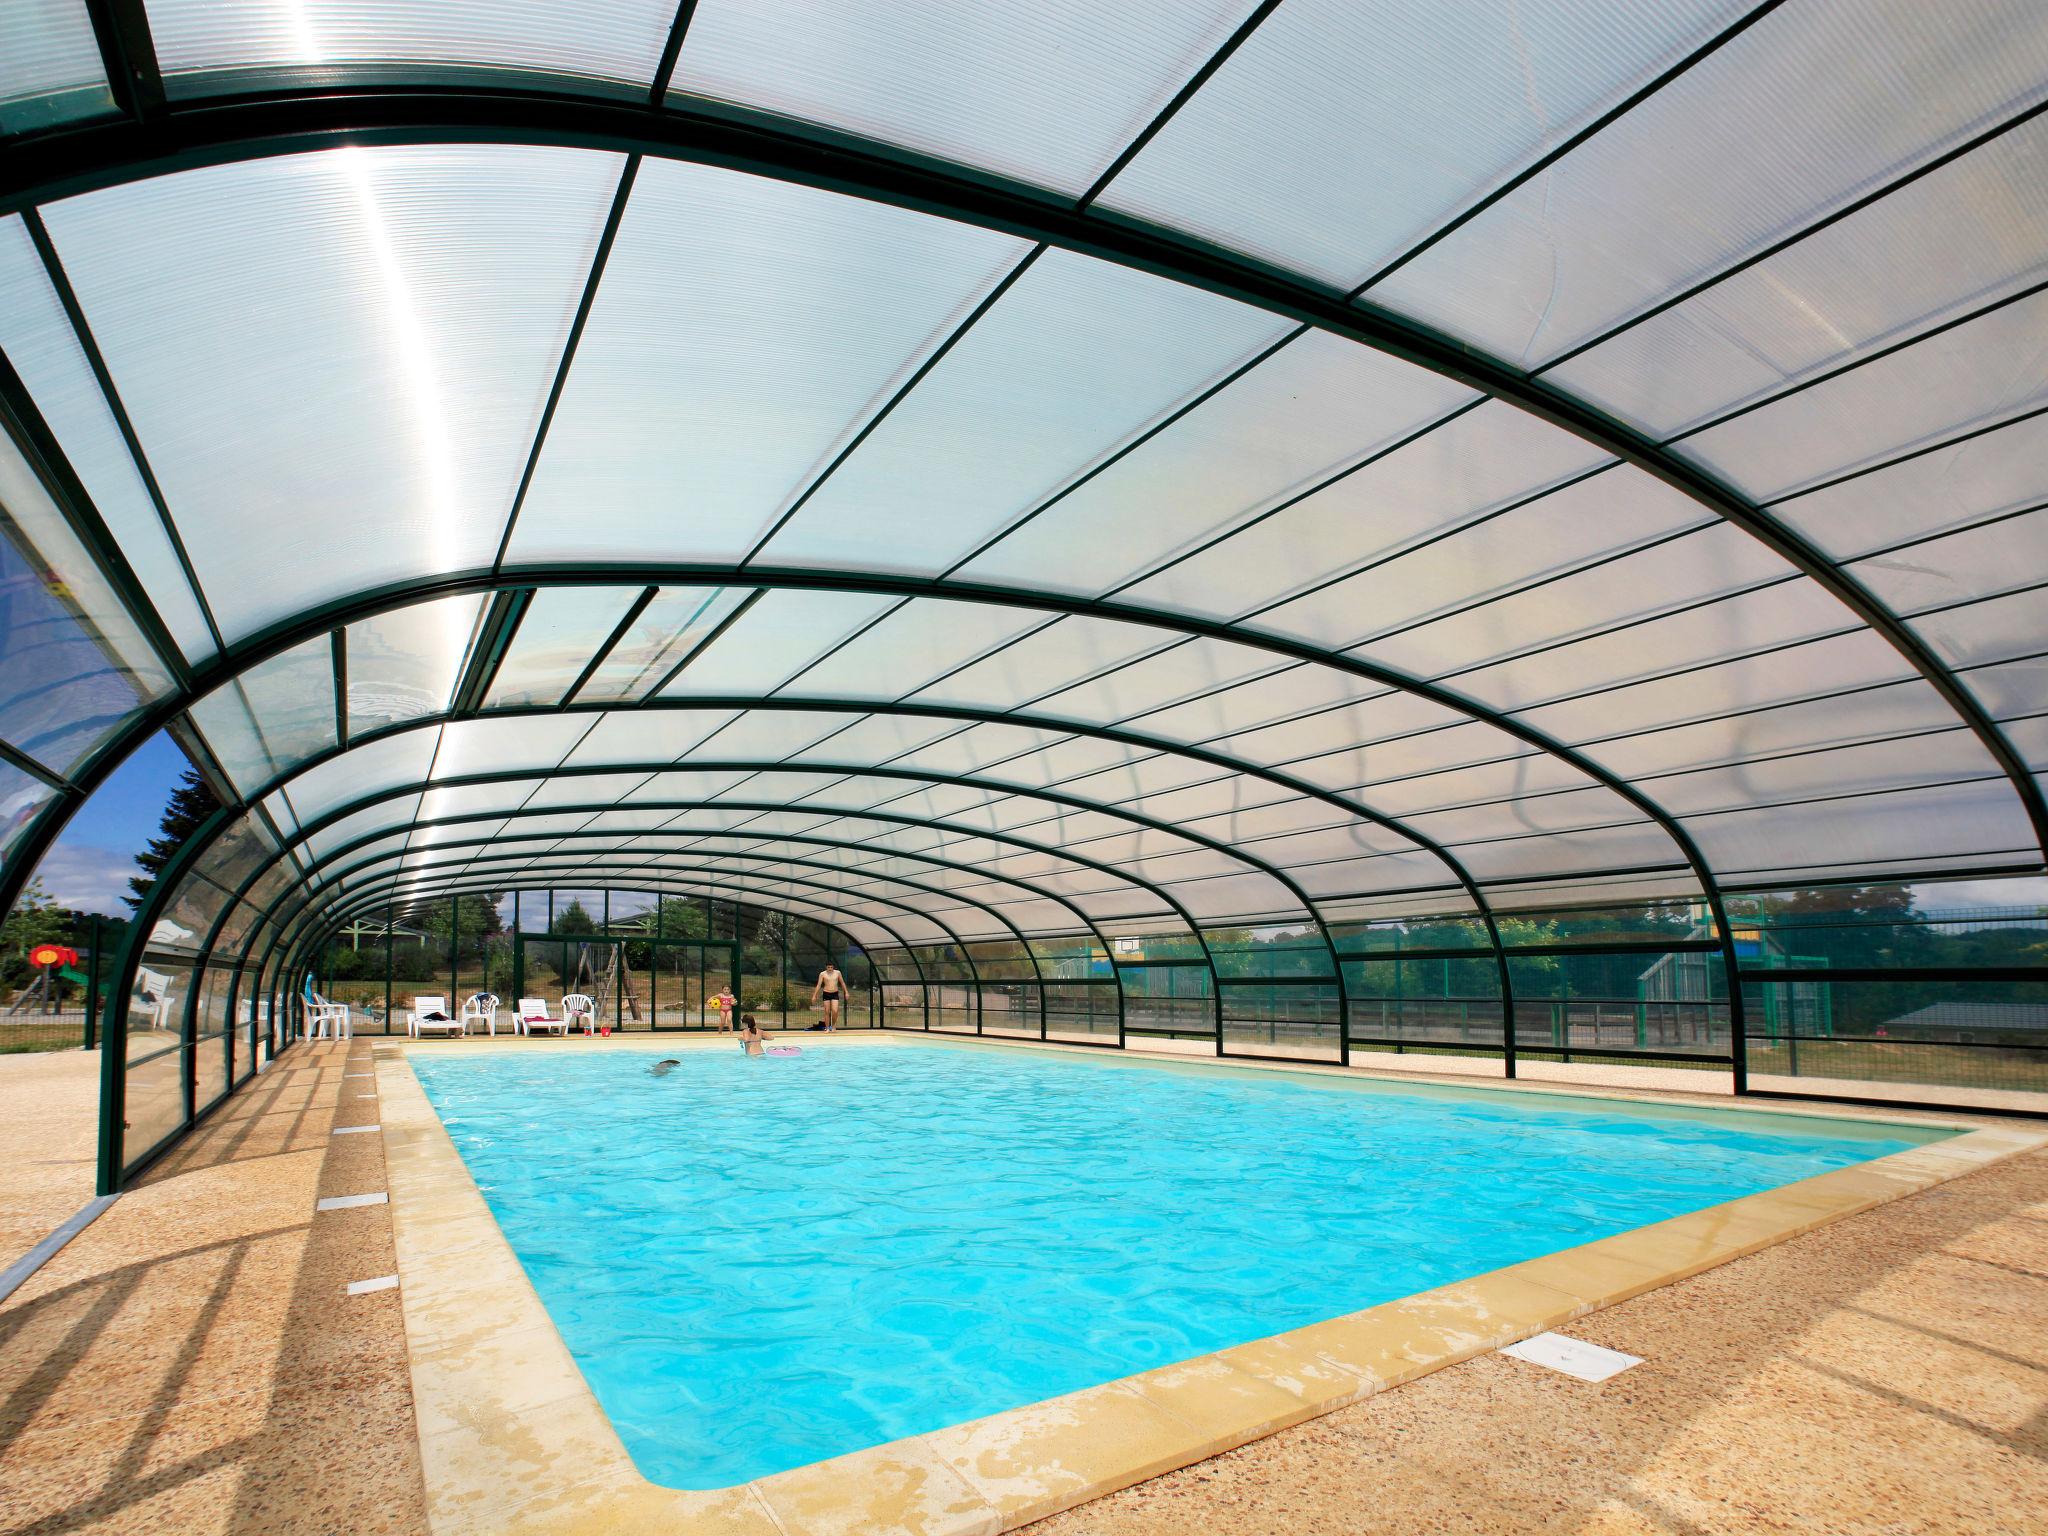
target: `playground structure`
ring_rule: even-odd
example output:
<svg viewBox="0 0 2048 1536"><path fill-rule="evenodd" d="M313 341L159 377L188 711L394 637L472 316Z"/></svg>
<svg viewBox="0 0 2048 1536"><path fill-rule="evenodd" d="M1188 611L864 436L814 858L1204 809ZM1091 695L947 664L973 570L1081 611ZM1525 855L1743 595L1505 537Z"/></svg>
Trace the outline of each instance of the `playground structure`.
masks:
<svg viewBox="0 0 2048 1536"><path fill-rule="evenodd" d="M97 943L99 923L93 924L93 939L81 947L70 942L48 941L30 945L24 957L33 974L0 1009L0 1052L94 1048L105 1002L106 972L113 959L112 946Z"/></svg>

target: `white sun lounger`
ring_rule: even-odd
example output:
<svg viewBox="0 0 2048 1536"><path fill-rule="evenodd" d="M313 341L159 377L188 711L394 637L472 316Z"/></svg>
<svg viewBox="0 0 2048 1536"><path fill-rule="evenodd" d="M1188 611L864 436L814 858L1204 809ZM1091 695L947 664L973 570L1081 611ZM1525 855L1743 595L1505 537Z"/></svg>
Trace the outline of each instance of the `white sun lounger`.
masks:
<svg viewBox="0 0 2048 1536"><path fill-rule="evenodd" d="M437 996L415 996L412 1000L408 1032L417 1038L433 1032L446 1035L460 1035L466 1031L463 1021L449 1012L445 997ZM429 1015L440 1015L438 1019Z"/></svg>
<svg viewBox="0 0 2048 1536"><path fill-rule="evenodd" d="M555 1018L550 1015L545 998L521 998L518 1005L517 1026L522 1034L554 1032L566 1036L568 1029L567 1018Z"/></svg>

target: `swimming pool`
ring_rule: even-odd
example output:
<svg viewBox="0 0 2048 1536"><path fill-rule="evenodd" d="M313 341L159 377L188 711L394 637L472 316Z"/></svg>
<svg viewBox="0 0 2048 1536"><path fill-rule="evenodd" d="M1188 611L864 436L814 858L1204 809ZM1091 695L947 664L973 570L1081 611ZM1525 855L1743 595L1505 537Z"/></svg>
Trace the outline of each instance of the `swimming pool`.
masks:
<svg viewBox="0 0 2048 1536"><path fill-rule="evenodd" d="M532 1052L409 1059L523 1266L643 1475L674 1488L714 1488L970 1419L1323 1319L1937 1138L1915 1128L1139 1062L995 1047L844 1042L781 1060L693 1050L664 1078L643 1052Z"/></svg>

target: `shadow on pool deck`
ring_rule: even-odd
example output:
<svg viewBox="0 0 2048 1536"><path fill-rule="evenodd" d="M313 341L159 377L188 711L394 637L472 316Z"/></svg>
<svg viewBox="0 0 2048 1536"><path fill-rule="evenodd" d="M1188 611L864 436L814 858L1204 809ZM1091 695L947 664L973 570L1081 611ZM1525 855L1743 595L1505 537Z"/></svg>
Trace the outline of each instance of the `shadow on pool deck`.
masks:
<svg viewBox="0 0 2048 1536"><path fill-rule="evenodd" d="M1585 1319L1571 1333L1645 1357L1646 1364L1594 1387L1492 1354L1036 1525L1033 1536L1498 1531L1531 1532L2001 1532L2048 1528L2048 1154L2011 1160ZM388 1206L314 1214L315 1198L384 1189L381 1136L330 1137L333 1127L376 1118L368 1041L295 1051L0 1308L0 1532L411 1533L426 1527L398 1294L343 1295L345 1282L394 1270Z"/></svg>
<svg viewBox="0 0 2048 1536"><path fill-rule="evenodd" d="M346 1075L369 1070L369 1048L322 1044L292 1055L221 1112L0 1308L0 1533L164 1531L183 1533L418 1532L426 1529L401 1316L395 1291L347 1298L344 1284L395 1268L385 1207L314 1214L316 1198L383 1188L380 1137L329 1138L333 1125L375 1120L374 1080Z"/></svg>

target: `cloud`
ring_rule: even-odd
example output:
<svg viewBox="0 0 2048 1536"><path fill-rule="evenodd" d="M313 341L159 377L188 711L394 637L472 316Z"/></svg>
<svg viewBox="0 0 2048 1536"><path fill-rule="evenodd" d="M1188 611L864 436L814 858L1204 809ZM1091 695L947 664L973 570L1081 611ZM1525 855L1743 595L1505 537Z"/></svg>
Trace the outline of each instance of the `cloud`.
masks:
<svg viewBox="0 0 2048 1536"><path fill-rule="evenodd" d="M51 900L59 905L125 919L132 914L123 899L128 893L128 879L140 872L130 852L90 846L60 844L52 848L38 866L37 875Z"/></svg>

